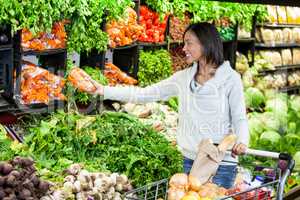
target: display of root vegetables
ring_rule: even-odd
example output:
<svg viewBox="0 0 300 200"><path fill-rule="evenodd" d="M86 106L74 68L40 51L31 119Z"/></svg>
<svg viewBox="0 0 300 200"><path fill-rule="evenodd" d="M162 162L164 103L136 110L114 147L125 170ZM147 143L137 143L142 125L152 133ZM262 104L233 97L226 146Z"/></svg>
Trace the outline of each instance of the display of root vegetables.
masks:
<svg viewBox="0 0 300 200"><path fill-rule="evenodd" d="M41 103L48 104L50 100L65 100L65 97L62 91L65 84L65 80L61 77L51 73L47 70L37 66L32 63L23 60L21 75L21 98L23 104L28 104Z"/></svg>
<svg viewBox="0 0 300 200"><path fill-rule="evenodd" d="M138 83L137 80L129 76L124 72L123 72L115 65L111 63L106 63L105 66L104 72L104 76L108 79L109 85L115 86L113 85L119 84L134 85Z"/></svg>
<svg viewBox="0 0 300 200"><path fill-rule="evenodd" d="M131 8L130 7L126 9L124 14L124 18L117 20L119 21L113 20L111 21L106 24L106 32L108 33L109 37L109 46L113 48L117 46L122 46L130 44L137 40L144 30L142 26L137 23L137 15L135 11Z"/></svg>
<svg viewBox="0 0 300 200"><path fill-rule="evenodd" d="M161 22L159 14L151 10L146 6L142 5L141 7L140 5L140 13L139 22L143 27L143 33L139 36L139 41L146 42L163 42L165 38L165 34L168 16L166 14L162 21Z"/></svg>
<svg viewBox="0 0 300 200"><path fill-rule="evenodd" d="M183 39L183 34L185 30L190 23L190 19L186 14L183 19L177 18L179 17L171 16L170 19L170 35L172 40L177 41L182 41Z"/></svg>
<svg viewBox="0 0 300 200"><path fill-rule="evenodd" d="M100 172L89 172L82 168L81 164L73 164L65 171L67 175L64 179L63 187L57 190L52 191L51 194L46 195L40 199L43 200L62 200L66 199L87 200L100 200L104 199L109 200L122 200L121 196L123 193L133 189L131 184L126 175L116 173Z"/></svg>
<svg viewBox="0 0 300 200"><path fill-rule="evenodd" d="M185 173L177 173L172 176L169 182L168 196L168 200L209 200L221 198L225 196L227 191L224 187L220 187L212 183L208 183L201 185L198 180L198 179L190 175L186 175Z"/></svg>
<svg viewBox="0 0 300 200"><path fill-rule="evenodd" d="M172 66L173 72L179 71L184 69L190 66L186 63L185 58L185 54L182 49L182 46L178 46L180 47L172 48L170 51L170 53L172 61Z"/></svg>
<svg viewBox="0 0 300 200"><path fill-rule="evenodd" d="M31 31L27 29L22 29L21 36L21 46L22 46L24 50L36 50L41 51L47 49L65 48L66 44L67 34L66 34L64 26L64 25L69 22L66 20L54 23L52 28L51 33L41 32L36 35L35 37Z"/></svg>
<svg viewBox="0 0 300 200"><path fill-rule="evenodd" d="M15 157L13 160L6 162L0 162L0 200L13 200L17 199L24 200L35 200L40 198L46 194L50 187L50 183L42 180L38 177L36 173L36 169L34 165L34 161L30 158Z"/></svg>

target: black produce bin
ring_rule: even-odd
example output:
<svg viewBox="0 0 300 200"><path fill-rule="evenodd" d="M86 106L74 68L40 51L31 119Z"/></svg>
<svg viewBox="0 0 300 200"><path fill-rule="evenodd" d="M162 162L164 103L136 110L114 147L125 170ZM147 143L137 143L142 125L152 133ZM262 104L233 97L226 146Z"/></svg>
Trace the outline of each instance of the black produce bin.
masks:
<svg viewBox="0 0 300 200"><path fill-rule="evenodd" d="M134 45L133 45L126 48L122 47L113 49L113 64L120 68L123 71L127 73L131 76L135 78L137 78L138 68L138 63L139 55L138 46Z"/></svg>

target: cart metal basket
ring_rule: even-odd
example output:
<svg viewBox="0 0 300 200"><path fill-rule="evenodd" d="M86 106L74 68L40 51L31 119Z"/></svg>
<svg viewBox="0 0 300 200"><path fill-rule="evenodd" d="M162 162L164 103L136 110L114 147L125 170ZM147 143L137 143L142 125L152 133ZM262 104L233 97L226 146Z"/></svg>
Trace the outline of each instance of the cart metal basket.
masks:
<svg viewBox="0 0 300 200"><path fill-rule="evenodd" d="M283 160L287 161L287 167L282 173L277 164L277 166L275 170L276 174L273 179L257 187L252 188L249 190L234 193L225 197L220 198L217 200L227 200L231 199L238 200L272 200L270 199L282 200L283 196L284 186L288 177L293 169L295 163L291 156L287 154L283 153L279 153L249 149L248 149L246 153L248 155L252 155L273 158L277 159L278 161ZM167 200L168 183L168 179L164 179L156 182L150 183L150 184L130 191L125 194L125 200Z"/></svg>

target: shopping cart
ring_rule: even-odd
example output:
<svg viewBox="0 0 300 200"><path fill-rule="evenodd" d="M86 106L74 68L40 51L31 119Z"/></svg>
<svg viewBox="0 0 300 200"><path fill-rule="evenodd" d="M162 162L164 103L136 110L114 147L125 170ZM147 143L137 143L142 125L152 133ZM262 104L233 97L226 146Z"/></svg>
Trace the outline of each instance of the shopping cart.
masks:
<svg viewBox="0 0 300 200"><path fill-rule="evenodd" d="M258 150L249 149L246 151L246 155L251 155L264 157L277 159L277 164L273 168L275 173L272 179L270 176L268 181L261 185L250 189L245 191L239 192L234 193L225 197L220 198L217 200L227 200L231 199L238 200L272 200L270 199L283 200L284 186L288 177L291 173L293 169L295 162L289 154L264 151ZM145 186L130 191L125 194L125 200L167 200L168 183L168 179L163 179ZM279 165L280 160L286 161L287 165L284 171L280 170Z"/></svg>

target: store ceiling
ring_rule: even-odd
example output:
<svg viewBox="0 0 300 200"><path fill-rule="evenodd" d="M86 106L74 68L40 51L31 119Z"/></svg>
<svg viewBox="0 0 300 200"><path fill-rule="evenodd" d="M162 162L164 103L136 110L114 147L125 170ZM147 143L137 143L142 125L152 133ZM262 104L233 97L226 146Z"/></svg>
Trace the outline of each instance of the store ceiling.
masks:
<svg viewBox="0 0 300 200"><path fill-rule="evenodd" d="M247 3L264 4L276 5L291 6L299 6L300 8L300 0L220 0L218 1L230 2L243 3Z"/></svg>

